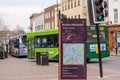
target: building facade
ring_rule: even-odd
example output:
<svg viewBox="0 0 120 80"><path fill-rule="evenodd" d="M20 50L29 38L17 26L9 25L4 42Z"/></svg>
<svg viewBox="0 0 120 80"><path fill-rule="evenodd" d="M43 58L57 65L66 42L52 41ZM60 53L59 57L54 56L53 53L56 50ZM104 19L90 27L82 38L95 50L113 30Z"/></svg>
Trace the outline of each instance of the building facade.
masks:
<svg viewBox="0 0 120 80"><path fill-rule="evenodd" d="M55 7L55 13L54 17L55 23L55 29L58 29L59 24L58 26L59 18L59 11L61 11L61 7L59 3L57 7Z"/></svg>
<svg viewBox="0 0 120 80"><path fill-rule="evenodd" d="M117 46L118 48L117 43L120 42L120 0L107 0L108 2L108 14L109 12L108 16L109 26L108 24L109 34L109 50L112 50L116 48ZM118 37L115 37L116 36Z"/></svg>
<svg viewBox="0 0 120 80"><path fill-rule="evenodd" d="M67 19L84 19L82 18L87 19L87 23L89 23L88 19L88 15L87 4L86 0L61 0L61 10L62 14L64 14L65 15Z"/></svg>
<svg viewBox="0 0 120 80"><path fill-rule="evenodd" d="M45 29L44 28L44 12L40 12L42 13L33 13L30 17L30 27L31 31L36 31Z"/></svg>
<svg viewBox="0 0 120 80"><path fill-rule="evenodd" d="M50 29L54 29L58 28L57 23L57 12L58 10L56 9L60 8L58 6L60 5L56 4L54 5L53 5L44 9L44 23L45 27L44 25L44 30Z"/></svg>
<svg viewBox="0 0 120 80"><path fill-rule="evenodd" d="M120 24L120 0L108 0L109 12L108 11L109 15L108 17L110 20L112 25L113 24Z"/></svg>

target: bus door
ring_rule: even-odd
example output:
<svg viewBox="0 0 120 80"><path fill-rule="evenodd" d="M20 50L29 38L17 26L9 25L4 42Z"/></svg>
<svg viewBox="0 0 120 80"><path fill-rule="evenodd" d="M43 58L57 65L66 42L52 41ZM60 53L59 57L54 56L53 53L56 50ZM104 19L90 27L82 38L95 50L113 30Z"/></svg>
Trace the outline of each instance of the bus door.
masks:
<svg viewBox="0 0 120 80"><path fill-rule="evenodd" d="M14 42L14 56L18 56L19 54L19 39L15 39Z"/></svg>
<svg viewBox="0 0 120 80"><path fill-rule="evenodd" d="M20 46L19 44L20 50L20 56L26 56L27 55L26 44L26 36L20 36L19 41Z"/></svg>
<svg viewBox="0 0 120 80"><path fill-rule="evenodd" d="M34 59L35 58L34 47L34 38L29 38L28 47L28 58L30 59Z"/></svg>

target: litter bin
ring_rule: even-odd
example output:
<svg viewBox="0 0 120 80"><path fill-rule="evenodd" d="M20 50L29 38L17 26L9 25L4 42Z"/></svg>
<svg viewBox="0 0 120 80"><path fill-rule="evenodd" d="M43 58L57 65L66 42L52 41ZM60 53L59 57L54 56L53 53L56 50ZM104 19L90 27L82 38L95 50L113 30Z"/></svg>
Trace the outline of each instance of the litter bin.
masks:
<svg viewBox="0 0 120 80"><path fill-rule="evenodd" d="M42 53L41 51L41 57L40 55L41 60L39 61L41 61L41 65L49 65L49 56L48 52L44 52Z"/></svg>
<svg viewBox="0 0 120 80"><path fill-rule="evenodd" d="M48 52L37 52L36 55L36 64L39 65L49 65L49 56Z"/></svg>
<svg viewBox="0 0 120 80"><path fill-rule="evenodd" d="M40 57L40 52L37 52L36 55L36 64L39 65L41 64Z"/></svg>

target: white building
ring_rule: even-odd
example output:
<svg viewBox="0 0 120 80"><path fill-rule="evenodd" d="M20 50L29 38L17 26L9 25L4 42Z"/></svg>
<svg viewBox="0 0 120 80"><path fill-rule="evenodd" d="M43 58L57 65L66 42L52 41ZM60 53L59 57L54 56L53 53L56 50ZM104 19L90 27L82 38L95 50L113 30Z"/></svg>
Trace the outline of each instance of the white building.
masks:
<svg viewBox="0 0 120 80"><path fill-rule="evenodd" d="M35 13L30 16L30 25L31 23L30 28L32 28L32 32L33 31L43 30L44 28L44 12L40 12L42 13Z"/></svg>
<svg viewBox="0 0 120 80"><path fill-rule="evenodd" d="M120 0L108 0L108 6L109 8L108 15L109 13L108 17L111 22L110 24L118 24L116 25L120 24Z"/></svg>

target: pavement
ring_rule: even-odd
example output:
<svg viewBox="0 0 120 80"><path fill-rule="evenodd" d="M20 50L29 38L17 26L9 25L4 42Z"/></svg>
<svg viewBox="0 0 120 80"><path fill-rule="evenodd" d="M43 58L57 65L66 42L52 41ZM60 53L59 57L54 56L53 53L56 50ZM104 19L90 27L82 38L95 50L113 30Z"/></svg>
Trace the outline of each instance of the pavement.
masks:
<svg viewBox="0 0 120 80"><path fill-rule="evenodd" d="M120 80L120 73L116 72L114 72L111 70L112 71L108 70L104 70L103 68L103 77L100 77L100 74L99 69L91 67L87 67L87 80ZM111 52L110 50L110 56L113 56L120 57L120 50L119 50L116 52L114 48Z"/></svg>
<svg viewBox="0 0 120 80"><path fill-rule="evenodd" d="M36 65L35 65L32 67L31 68L31 72L27 73L27 75L23 76L25 74L24 72L23 75L21 70L19 73L16 72L16 76L15 73L14 76L9 76L10 74L8 76L7 74L7 78L5 75L2 74L5 72L7 73L10 71L7 71L8 69L6 71L2 72L2 69L0 72L0 77L1 75L0 80L58 80L58 65L50 64L48 65L49 68L47 68L47 66L42 67L44 66L38 66L35 68ZM113 70L103 70L103 77L100 77L99 69L97 68L88 66L87 69L87 79L85 80L120 80L120 73L112 71ZM113 49L113 51L111 51L110 55L112 56L116 56L120 57L120 54L115 55L117 54L116 53ZM39 73L41 72L37 73L35 71L36 68L43 68L45 69L41 69L39 70L43 72ZM34 64L25 63L25 65L29 65L32 66ZM37 74L33 75L32 73L32 72ZM54 66L53 68L52 68L49 67ZM19 70L19 65L17 65L18 67ZM17 73L18 74L20 75L18 77ZM19 62L19 63L23 64L20 62ZM16 67L15 71L17 69ZM47 71L47 73L44 72ZM12 74L14 73L11 73L11 75ZM13 62L12 60L11 62ZM1 66L1 62L0 64ZM50 70L47 70L48 69ZM53 71L54 70L56 71Z"/></svg>
<svg viewBox="0 0 120 80"><path fill-rule="evenodd" d="M120 80L120 74L116 73L117 72L107 71L103 71L103 75L105 76L101 77L100 78L99 70L92 67L88 67L87 70L87 80ZM6 78L1 78L0 80L58 80L58 75L57 74L53 75L49 75L51 74L47 75L40 75L26 76L21 76L23 77L18 76L14 77L16 76L12 77L6 77L8 78L4 77Z"/></svg>
<svg viewBox="0 0 120 80"><path fill-rule="evenodd" d="M103 77L100 77L100 74L99 69L94 68L92 67L88 67L87 70L87 80L120 80L120 73L115 72L108 70L104 70L103 68Z"/></svg>

